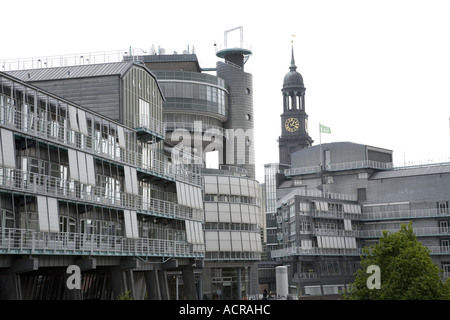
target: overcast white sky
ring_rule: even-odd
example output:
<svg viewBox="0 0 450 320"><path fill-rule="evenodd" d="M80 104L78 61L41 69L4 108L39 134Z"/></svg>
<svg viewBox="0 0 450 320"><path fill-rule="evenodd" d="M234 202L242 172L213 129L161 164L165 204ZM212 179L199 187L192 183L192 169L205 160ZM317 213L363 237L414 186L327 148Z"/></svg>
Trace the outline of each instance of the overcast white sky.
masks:
<svg viewBox="0 0 450 320"><path fill-rule="evenodd" d="M76 1L26 0L3 1L0 7L3 34L0 49L0 61L6 59L50 56L79 53L121 50L131 47L149 50L151 46L180 49L193 45L202 67L214 67L218 59L215 55L214 43L223 41L225 31L239 26L243 27L244 41L251 43L253 53L244 69L253 74L257 180L264 182L264 163L278 162L278 148L277 139L280 134L280 115L282 111L281 90L284 76L289 70L292 34L296 36L293 43L297 69L303 76L306 89L306 111L309 116L309 130L315 144L319 143L319 122L331 128L332 134L322 134L322 142L349 141L393 150L395 163L450 157L450 136L449 132L450 100L450 0L347 0L211 1L141 1L137 0L117 1L80 0Z"/></svg>

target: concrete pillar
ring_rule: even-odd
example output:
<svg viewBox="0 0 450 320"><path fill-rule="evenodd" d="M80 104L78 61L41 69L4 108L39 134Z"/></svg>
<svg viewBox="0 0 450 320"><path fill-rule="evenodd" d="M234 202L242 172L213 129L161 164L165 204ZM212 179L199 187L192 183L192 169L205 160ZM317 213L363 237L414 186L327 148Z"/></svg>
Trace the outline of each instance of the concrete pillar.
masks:
<svg viewBox="0 0 450 320"><path fill-rule="evenodd" d="M161 299L164 300L170 300L169 288L168 283L166 272L165 270L160 270L156 272L158 272L159 280L159 284Z"/></svg>
<svg viewBox="0 0 450 320"><path fill-rule="evenodd" d="M241 289L242 285L241 281L242 282L241 268L239 267L236 268L237 278L237 298L238 300L242 300L242 294Z"/></svg>
<svg viewBox="0 0 450 320"><path fill-rule="evenodd" d="M20 276L16 273L2 272L0 275L0 300L22 300L21 294L20 281Z"/></svg>
<svg viewBox="0 0 450 320"><path fill-rule="evenodd" d="M22 298L20 279L20 273L38 270L38 258L20 258L12 261L11 267L6 269L0 273L0 300L21 300ZM4 288L8 288L8 290L4 290Z"/></svg>
<svg viewBox="0 0 450 320"><path fill-rule="evenodd" d="M198 296L197 293L193 268L184 268L182 269L182 273L184 284L184 292L187 300L198 300Z"/></svg>
<svg viewBox="0 0 450 320"><path fill-rule="evenodd" d="M161 300L160 288L158 275L158 271L156 270L150 270L152 271L148 271L144 272L144 276L146 285L146 289L147 295L149 300Z"/></svg>

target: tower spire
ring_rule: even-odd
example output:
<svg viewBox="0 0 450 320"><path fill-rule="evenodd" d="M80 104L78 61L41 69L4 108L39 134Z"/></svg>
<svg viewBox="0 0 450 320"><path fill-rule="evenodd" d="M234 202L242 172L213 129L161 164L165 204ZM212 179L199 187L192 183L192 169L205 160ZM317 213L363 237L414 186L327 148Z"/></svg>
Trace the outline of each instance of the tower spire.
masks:
<svg viewBox="0 0 450 320"><path fill-rule="evenodd" d="M294 54L293 43L292 46L292 50L291 59L291 63L289 69L292 71L296 71L297 67L295 64Z"/></svg>

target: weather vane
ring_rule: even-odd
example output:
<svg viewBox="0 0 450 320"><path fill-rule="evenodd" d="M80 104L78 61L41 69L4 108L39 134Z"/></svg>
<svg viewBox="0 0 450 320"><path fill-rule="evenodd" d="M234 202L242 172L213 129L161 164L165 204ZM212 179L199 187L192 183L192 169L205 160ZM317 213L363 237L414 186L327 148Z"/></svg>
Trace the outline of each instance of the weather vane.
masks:
<svg viewBox="0 0 450 320"><path fill-rule="evenodd" d="M294 39L296 36L297 35L293 34L292 35L291 43L293 44L294 40Z"/></svg>

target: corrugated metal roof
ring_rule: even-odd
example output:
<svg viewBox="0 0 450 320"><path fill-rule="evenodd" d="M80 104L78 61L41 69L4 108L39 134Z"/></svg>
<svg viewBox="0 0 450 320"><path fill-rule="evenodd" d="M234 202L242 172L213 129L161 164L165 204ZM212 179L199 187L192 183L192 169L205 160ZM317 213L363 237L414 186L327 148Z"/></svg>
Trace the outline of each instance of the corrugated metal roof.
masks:
<svg viewBox="0 0 450 320"><path fill-rule="evenodd" d="M446 173L450 173L450 164L439 164L435 165L432 165L416 167L412 167L398 168L393 170L381 171L373 174L370 179L383 179L392 178L405 177L425 175Z"/></svg>
<svg viewBox="0 0 450 320"><path fill-rule="evenodd" d="M128 62L118 62L112 63L96 64L73 66L49 68L45 68L25 70L9 71L6 73L19 79L26 82L67 79L114 75L123 76L134 63L130 61Z"/></svg>
<svg viewBox="0 0 450 320"><path fill-rule="evenodd" d="M3 72L25 82L34 82L54 80L72 79L93 77L108 76L116 75L120 77L124 76L133 65L144 68L155 79L159 91L164 101L165 101L164 95L155 75L145 65L130 61L126 61L122 62L118 62L98 64L82 65L62 67L58 67L34 69L11 71Z"/></svg>

